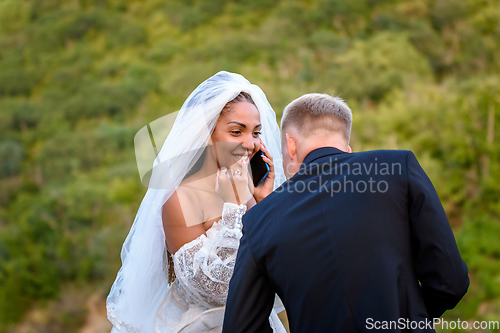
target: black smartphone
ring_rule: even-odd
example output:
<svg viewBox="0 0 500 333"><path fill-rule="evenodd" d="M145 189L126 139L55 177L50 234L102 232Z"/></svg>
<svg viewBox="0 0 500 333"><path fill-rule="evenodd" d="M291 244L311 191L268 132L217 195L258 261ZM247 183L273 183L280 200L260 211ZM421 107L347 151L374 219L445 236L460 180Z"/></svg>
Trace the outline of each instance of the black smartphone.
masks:
<svg viewBox="0 0 500 333"><path fill-rule="evenodd" d="M259 150L252 158L250 161L250 164L253 181L255 187L259 186L261 183L267 176L269 172L269 166L262 158L262 154L263 154L261 150Z"/></svg>

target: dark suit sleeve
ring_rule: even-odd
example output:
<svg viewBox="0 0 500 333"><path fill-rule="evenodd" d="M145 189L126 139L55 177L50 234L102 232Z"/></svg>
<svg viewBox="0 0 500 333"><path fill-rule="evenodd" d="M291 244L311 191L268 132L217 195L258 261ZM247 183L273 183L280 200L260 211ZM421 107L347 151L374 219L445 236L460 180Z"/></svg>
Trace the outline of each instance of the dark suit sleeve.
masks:
<svg viewBox="0 0 500 333"><path fill-rule="evenodd" d="M266 275L264 271L257 266L252 256L245 232L243 232L243 237L241 238L233 275L230 282L223 327L223 333L232 333L243 332L248 333L257 332L259 333L272 332L269 321L269 317L274 303L274 292L271 288Z"/></svg>
<svg viewBox="0 0 500 333"><path fill-rule="evenodd" d="M411 224L416 274L421 284L421 290L428 313L431 318L440 317L446 310L454 308L466 293L469 285L469 281L467 267L461 257L446 215L436 192L431 182L419 164L413 152L407 152L407 165L409 200L409 213Z"/></svg>

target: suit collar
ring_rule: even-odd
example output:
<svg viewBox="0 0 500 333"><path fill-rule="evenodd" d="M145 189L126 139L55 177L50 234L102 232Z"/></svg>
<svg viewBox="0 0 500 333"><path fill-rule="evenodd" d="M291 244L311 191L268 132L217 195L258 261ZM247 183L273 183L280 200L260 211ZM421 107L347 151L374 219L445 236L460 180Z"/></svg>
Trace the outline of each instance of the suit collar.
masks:
<svg viewBox="0 0 500 333"><path fill-rule="evenodd" d="M312 151L304 158L303 165L309 164L315 160L325 156L329 156L330 155L348 153L346 152L334 147L322 147L316 149Z"/></svg>

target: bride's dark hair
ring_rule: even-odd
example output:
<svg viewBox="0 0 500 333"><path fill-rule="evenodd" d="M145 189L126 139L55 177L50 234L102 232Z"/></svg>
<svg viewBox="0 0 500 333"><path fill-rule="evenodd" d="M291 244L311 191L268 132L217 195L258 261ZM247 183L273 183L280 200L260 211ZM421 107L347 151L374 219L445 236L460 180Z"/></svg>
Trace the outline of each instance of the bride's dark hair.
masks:
<svg viewBox="0 0 500 333"><path fill-rule="evenodd" d="M233 104L237 104L236 103L245 101L254 105L255 107L255 104L250 94L242 91L232 100L227 103L221 111L220 115L224 115L230 112Z"/></svg>
<svg viewBox="0 0 500 333"><path fill-rule="evenodd" d="M250 94L242 91L233 99L226 104L221 111L219 117L228 113L231 112L232 106L237 103L245 101L254 105L255 107L255 104ZM183 180L197 173L201 168L204 162L207 149L206 146L198 159L184 177ZM167 250L168 266L168 283L170 284L174 282L176 277L175 274L172 256Z"/></svg>

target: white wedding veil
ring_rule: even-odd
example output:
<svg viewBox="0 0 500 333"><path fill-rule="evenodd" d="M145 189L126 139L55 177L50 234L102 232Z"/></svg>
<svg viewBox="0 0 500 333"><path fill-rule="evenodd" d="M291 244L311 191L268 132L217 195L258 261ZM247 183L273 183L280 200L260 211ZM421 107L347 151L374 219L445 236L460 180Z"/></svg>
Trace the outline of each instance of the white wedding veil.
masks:
<svg viewBox="0 0 500 333"><path fill-rule="evenodd" d="M285 179L281 163L282 159L280 144L280 135L275 113L261 89L238 74L221 71L200 84L189 96L178 113L171 130L154 162L150 175L148 190L141 204L130 231L123 245L121 253L122 266L118 273L107 299L108 318L114 326L114 330L132 333L153 333L153 324L155 312L169 288L168 281L168 264L164 231L162 221L162 206L181 182L205 149L221 112L224 106L242 92L250 94L260 114L262 127L261 138L274 160L276 177L274 183L274 188L278 187Z"/></svg>

